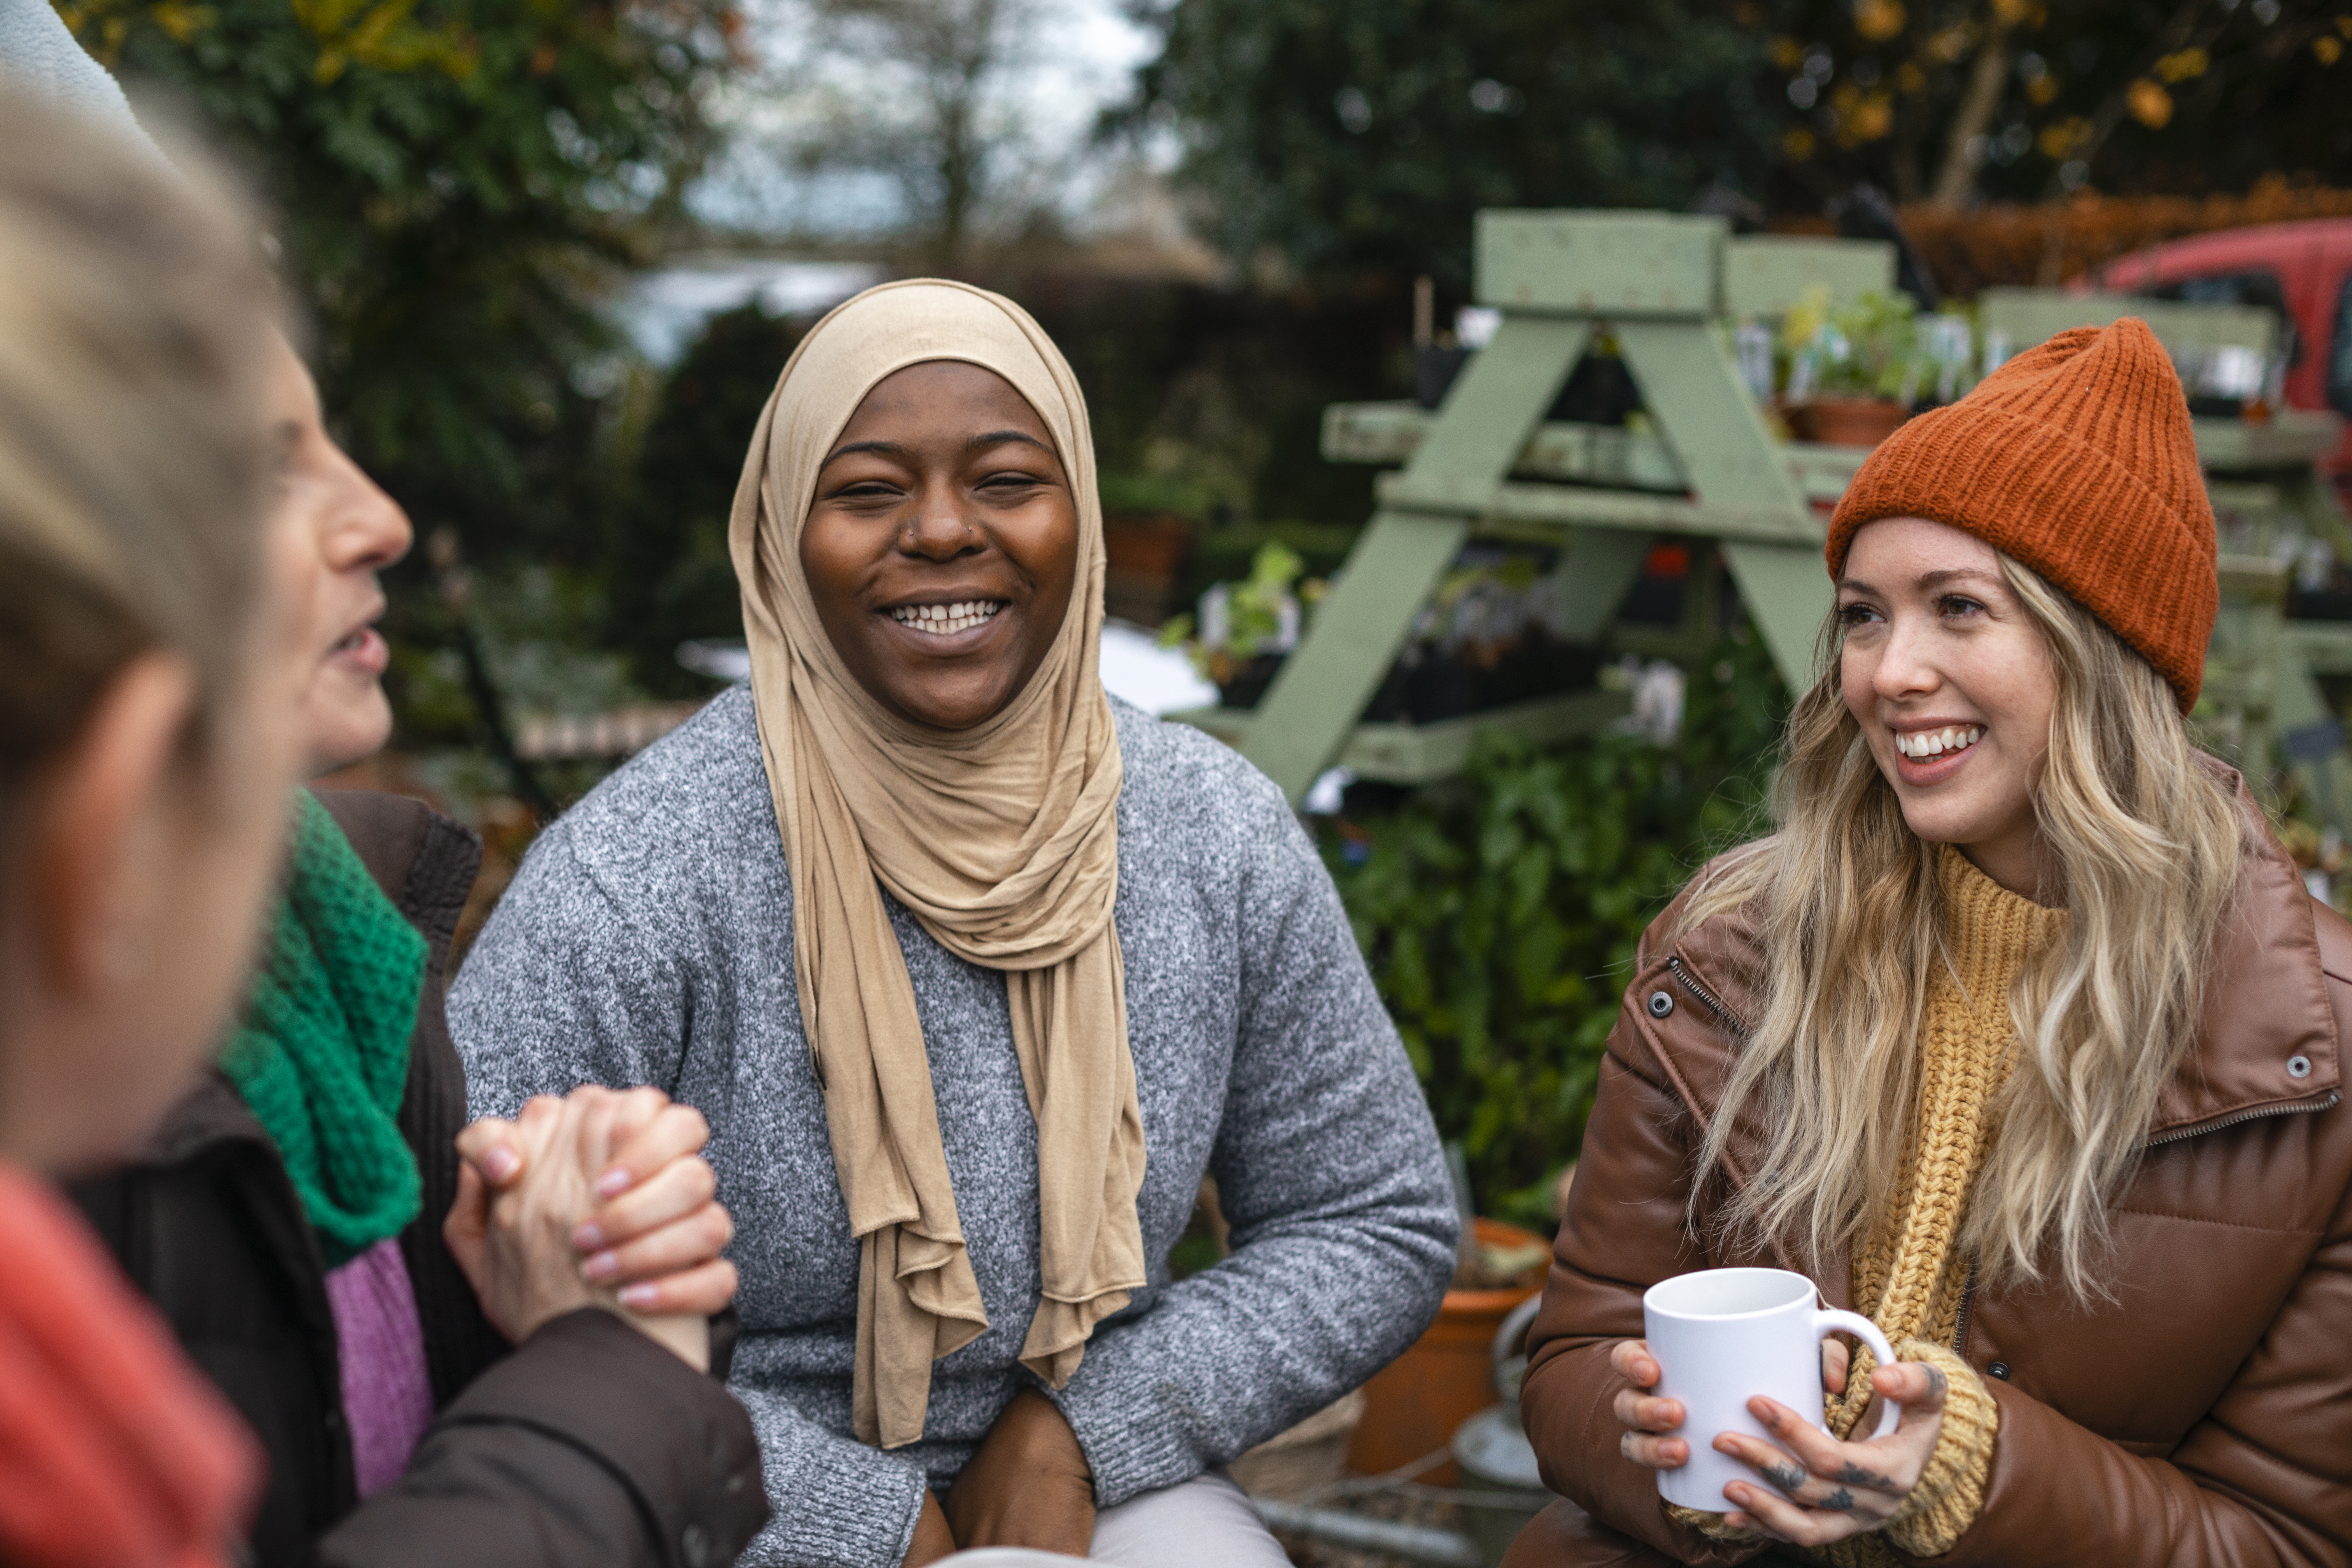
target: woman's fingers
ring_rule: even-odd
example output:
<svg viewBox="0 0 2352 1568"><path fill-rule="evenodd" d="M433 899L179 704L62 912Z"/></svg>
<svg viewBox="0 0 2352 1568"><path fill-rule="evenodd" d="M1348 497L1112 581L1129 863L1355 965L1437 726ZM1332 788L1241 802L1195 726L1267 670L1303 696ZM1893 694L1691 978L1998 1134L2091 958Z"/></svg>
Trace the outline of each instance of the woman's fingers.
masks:
<svg viewBox="0 0 2352 1568"><path fill-rule="evenodd" d="M1805 1506L1848 1513L1874 1522L1892 1514L1900 1504L1902 1492L1892 1479L1862 1463L1842 1457L1833 1468L1826 1471L1802 1464L1773 1446L1742 1434L1724 1433L1717 1438L1713 1447L1755 1469L1763 1479L1790 1500Z"/></svg>
<svg viewBox="0 0 2352 1568"><path fill-rule="evenodd" d="M688 1156L672 1161L644 1182L601 1206L578 1226L573 1234L574 1247L588 1253L620 1245L689 1215L710 1202L717 1191L717 1179L709 1164L698 1156Z"/></svg>
<svg viewBox="0 0 2352 1568"><path fill-rule="evenodd" d="M1898 1403L1903 1410L1902 1426L1932 1418L1939 1421L1948 1395L1948 1382L1941 1369L1927 1363L1901 1363L1890 1367L1881 1367L1874 1372L1871 1384L1877 1394Z"/></svg>
<svg viewBox="0 0 2352 1568"><path fill-rule="evenodd" d="M1850 1352L1843 1341L1831 1337L1821 1341L1823 1390L1831 1395L1843 1394L1850 1378L1851 1365Z"/></svg>
<svg viewBox="0 0 2352 1568"><path fill-rule="evenodd" d="M1657 1363L1648 1352L1645 1340L1628 1340L1619 1342L1611 1352L1612 1369L1638 1388L1654 1387L1662 1373Z"/></svg>
<svg viewBox="0 0 2352 1568"><path fill-rule="evenodd" d="M525 1162L518 1144L522 1141L518 1127L503 1118L480 1118L463 1129L455 1142L461 1163L476 1171L493 1189L501 1189L519 1177Z"/></svg>
<svg viewBox="0 0 2352 1568"><path fill-rule="evenodd" d="M710 1133L707 1121L693 1107L664 1101L611 1153L607 1166L597 1176L594 1188L600 1196L609 1199L627 1192L678 1160L699 1153ZM646 1089L635 1092L657 1096L658 1091Z"/></svg>
<svg viewBox="0 0 2352 1568"><path fill-rule="evenodd" d="M1657 1433L1674 1432L1681 1426L1685 1418L1685 1410L1678 1401L1668 1398L1645 1396L1632 1390L1621 1390L1612 1401L1612 1411L1621 1424L1637 1430Z"/></svg>
<svg viewBox="0 0 2352 1568"><path fill-rule="evenodd" d="M651 1316L679 1315L710 1316L723 1310L733 1299L740 1280L735 1265L722 1258L714 1258L694 1268L625 1285L617 1294L623 1306Z"/></svg>
<svg viewBox="0 0 2352 1568"><path fill-rule="evenodd" d="M1679 1437L1652 1436L1637 1431L1630 1430L1621 1435L1621 1454L1633 1464L1654 1469L1676 1469L1688 1461L1689 1450L1686 1441Z"/></svg>
<svg viewBox="0 0 2352 1568"><path fill-rule="evenodd" d="M1767 1487L1736 1480L1725 1487L1726 1498L1738 1508L1726 1521L1737 1528L1758 1529L1779 1540L1802 1546L1817 1546L1842 1540L1874 1526L1877 1521L1863 1521L1849 1513L1800 1507Z"/></svg>
<svg viewBox="0 0 2352 1568"><path fill-rule="evenodd" d="M689 1214L625 1244L602 1248L589 1255L581 1264L582 1277L603 1285L641 1279L698 1266L718 1257L732 1237L732 1222L725 1208L715 1203L705 1203Z"/></svg>
<svg viewBox="0 0 2352 1568"><path fill-rule="evenodd" d="M1777 1441L1814 1474L1833 1478L1853 1468L1850 1453L1862 1446L1842 1444L1796 1413L1772 1400L1759 1396L1749 1400L1748 1408ZM1726 1434L1724 1439L1749 1444L1760 1450L1774 1452L1769 1445L1734 1434ZM1782 1463L1788 1462L1786 1454L1780 1455ZM1885 1482L1886 1477L1876 1477L1877 1481Z"/></svg>

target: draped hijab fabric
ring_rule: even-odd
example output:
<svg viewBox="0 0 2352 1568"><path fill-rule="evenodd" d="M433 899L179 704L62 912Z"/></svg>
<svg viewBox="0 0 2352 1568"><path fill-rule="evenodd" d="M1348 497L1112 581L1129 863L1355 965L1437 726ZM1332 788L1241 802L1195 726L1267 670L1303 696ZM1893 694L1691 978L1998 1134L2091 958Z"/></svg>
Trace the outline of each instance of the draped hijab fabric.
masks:
<svg viewBox="0 0 2352 1568"><path fill-rule="evenodd" d="M1123 963L1111 916L1118 881L1116 805L1123 775L1112 716L1097 674L1106 561L1091 440L1083 398L1066 362L1034 320L1007 299L958 283L910 279L865 291L825 316L792 353L755 431L730 521L730 548L742 593L759 736L791 877L798 994L843 1194L861 1253L853 1417L860 1439L890 1449L921 1437L933 1363L984 1332L988 1320L960 1228L913 988L881 894L886 887L950 952L1005 973L1016 1055L1038 1133L1041 1294L1019 1359L1057 1388L1077 1369L1094 1324L1124 1306L1147 1279L1136 1204L1146 1157L1126 1024ZM1024 396L1053 436L1078 513L1079 572L1063 626L1028 686L999 714L966 731L939 731L898 718L867 695L842 662L820 623L798 550L821 464L869 390L907 365L945 359L991 369Z"/></svg>

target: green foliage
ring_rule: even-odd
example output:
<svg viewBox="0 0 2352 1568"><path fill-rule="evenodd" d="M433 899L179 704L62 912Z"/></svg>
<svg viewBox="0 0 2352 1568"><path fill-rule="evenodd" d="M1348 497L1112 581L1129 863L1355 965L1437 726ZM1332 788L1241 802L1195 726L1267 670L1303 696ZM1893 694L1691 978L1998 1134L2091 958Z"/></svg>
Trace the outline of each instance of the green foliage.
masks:
<svg viewBox="0 0 2352 1568"><path fill-rule="evenodd" d="M741 636L740 592L726 542L728 521L750 438L802 328L749 306L714 316L669 376L638 449L622 530L614 550L606 637L630 654L637 682L648 690L682 698L708 691L709 683L677 668L676 646L690 638L730 638Z"/></svg>
<svg viewBox="0 0 2352 1568"><path fill-rule="evenodd" d="M1341 895L1444 1135L1465 1141L1482 1211L1525 1223L1549 1223L1549 1177L1577 1152L1602 1050L1640 936L1650 920L1706 856L1757 828L1764 785L1789 699L1759 639L1742 627L1689 673L1683 737L1672 749L1614 732L1542 751L1512 741L1485 744L1463 776L1422 789L1382 816L1350 819L1326 845Z"/></svg>
<svg viewBox="0 0 2352 1568"><path fill-rule="evenodd" d="M677 0L662 6L568 5L551 0L79 0L58 7L76 35L133 81L162 83L247 158L277 211L276 229L318 333L316 360L331 421L354 455L424 522L457 521L477 554L506 549L573 560L597 543L591 519L608 479L593 459L599 426L595 379L575 374L610 339L590 306L646 226L670 210L708 143L699 103L731 64L730 0Z"/></svg>
<svg viewBox="0 0 2352 1568"><path fill-rule="evenodd" d="M1917 353L1916 302L1906 294L1867 291L1851 303L1831 304L1827 286L1815 286L1783 321L1783 341L1800 362L1811 361L1814 390L1825 394L1895 398L1907 383L1916 389L1922 376Z"/></svg>
<svg viewBox="0 0 2352 1568"><path fill-rule="evenodd" d="M1176 126L1187 147L1181 175L1213 213L1214 237L1232 256L1250 260L1267 247L1309 274L1434 272L1456 288L1467 281L1472 213L1484 206L1620 205L1684 207L1711 178L1761 175L1778 112L1754 100L1765 39L1708 5L1676 0L1638 5L1584 0L1147 0L1136 9L1162 31L1161 54L1142 71L1130 123Z"/></svg>

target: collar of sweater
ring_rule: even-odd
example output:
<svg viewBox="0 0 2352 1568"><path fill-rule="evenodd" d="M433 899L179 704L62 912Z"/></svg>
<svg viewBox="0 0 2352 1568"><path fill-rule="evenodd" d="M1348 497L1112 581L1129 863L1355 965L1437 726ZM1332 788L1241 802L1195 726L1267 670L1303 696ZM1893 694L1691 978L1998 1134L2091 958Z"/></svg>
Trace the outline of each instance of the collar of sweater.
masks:
<svg viewBox="0 0 2352 1568"><path fill-rule="evenodd" d="M1945 910L1944 932L1946 953L1951 974L1973 1014L2004 1011L2008 986L2026 963L2063 939L2070 922L2066 909L2045 907L2005 889L1977 868L1959 848L1946 844L1937 848L1937 871Z"/></svg>

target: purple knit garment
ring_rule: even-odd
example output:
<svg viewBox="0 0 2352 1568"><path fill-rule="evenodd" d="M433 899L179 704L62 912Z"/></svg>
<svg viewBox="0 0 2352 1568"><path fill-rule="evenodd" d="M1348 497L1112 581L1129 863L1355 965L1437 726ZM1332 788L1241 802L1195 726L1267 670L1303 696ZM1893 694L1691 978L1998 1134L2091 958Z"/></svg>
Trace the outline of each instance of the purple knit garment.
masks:
<svg viewBox="0 0 2352 1568"><path fill-rule="evenodd" d="M386 1238L327 1274L325 1283L339 1339L341 1393L360 1497L367 1498L398 1479L434 1414L420 1320L407 1268L395 1238Z"/></svg>

